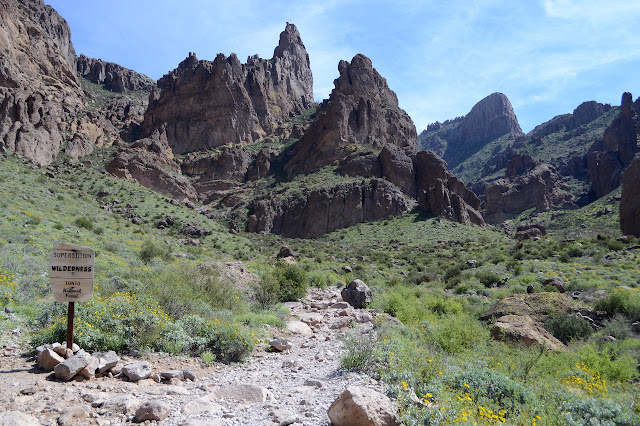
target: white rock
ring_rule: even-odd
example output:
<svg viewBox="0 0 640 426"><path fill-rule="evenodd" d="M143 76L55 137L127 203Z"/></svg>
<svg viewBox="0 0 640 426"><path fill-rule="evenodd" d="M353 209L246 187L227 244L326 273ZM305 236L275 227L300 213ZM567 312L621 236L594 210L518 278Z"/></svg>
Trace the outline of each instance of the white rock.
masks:
<svg viewBox="0 0 640 426"><path fill-rule="evenodd" d="M288 330L292 333L302 335L312 335L313 331L308 325L300 321L293 320L286 323L287 330Z"/></svg>
<svg viewBox="0 0 640 426"><path fill-rule="evenodd" d="M216 389L210 394L215 398L219 398L232 399L238 401L242 401L251 403L256 402L263 403L267 401L274 401L275 399L271 391L261 386L249 384L239 384L235 385L222 386Z"/></svg>
<svg viewBox="0 0 640 426"><path fill-rule="evenodd" d="M374 390L357 386L350 386L332 403L328 411L328 415L331 421L334 426L396 426L401 424L398 418L397 413L392 401L386 396Z"/></svg>

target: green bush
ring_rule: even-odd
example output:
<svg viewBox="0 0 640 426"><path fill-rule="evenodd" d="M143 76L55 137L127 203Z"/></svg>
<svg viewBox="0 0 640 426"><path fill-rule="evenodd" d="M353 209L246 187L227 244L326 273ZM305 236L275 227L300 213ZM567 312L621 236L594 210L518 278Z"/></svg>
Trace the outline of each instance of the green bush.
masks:
<svg viewBox="0 0 640 426"><path fill-rule="evenodd" d="M582 398L575 398L564 402L559 406L562 417L568 425L575 426L591 425L596 426L631 426L640 424L640 417L622 407L613 401L608 399Z"/></svg>
<svg viewBox="0 0 640 426"><path fill-rule="evenodd" d="M495 284L498 284L501 280L501 276L491 271L478 271L475 275L482 284L486 287L490 287Z"/></svg>
<svg viewBox="0 0 640 426"><path fill-rule="evenodd" d="M640 320L640 293L627 290L617 289L612 291L605 297L597 301L594 306L597 311L604 311L609 316L613 316L616 314L621 314L628 318L629 320L634 321Z"/></svg>
<svg viewBox="0 0 640 426"><path fill-rule="evenodd" d="M79 227L84 228L88 230L93 230L93 224L91 220L84 217L79 217L73 222Z"/></svg>
<svg viewBox="0 0 640 426"><path fill-rule="evenodd" d="M593 331L588 321L582 318L564 313L550 316L544 324L544 328L560 341L566 344L575 339L583 339L589 337Z"/></svg>
<svg viewBox="0 0 640 426"><path fill-rule="evenodd" d="M165 261L169 261L172 259L171 250L168 245L159 243L155 243L150 240L146 240L139 254L141 260L146 263L150 262L154 258L159 258Z"/></svg>
<svg viewBox="0 0 640 426"><path fill-rule="evenodd" d="M521 384L511 379L505 375L497 371L488 368L480 367L469 367L455 376L449 381L449 385L454 389L469 394L472 400L477 401L481 398L488 398L499 404L503 408L513 412L520 405L525 404L533 399L533 395Z"/></svg>
<svg viewBox="0 0 640 426"><path fill-rule="evenodd" d="M268 306L278 302L283 302L296 301L305 296L310 281L308 273L296 265L291 265L279 264L269 273L265 274L262 278L256 294L257 301L263 306Z"/></svg>

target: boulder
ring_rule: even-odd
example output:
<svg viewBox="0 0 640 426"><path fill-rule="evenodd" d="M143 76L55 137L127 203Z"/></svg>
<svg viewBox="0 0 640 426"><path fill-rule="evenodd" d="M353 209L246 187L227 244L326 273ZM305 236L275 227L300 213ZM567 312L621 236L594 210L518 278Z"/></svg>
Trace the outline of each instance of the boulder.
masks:
<svg viewBox="0 0 640 426"><path fill-rule="evenodd" d="M546 235L546 230L544 226L540 224L533 224L529 225L521 225L517 227L516 231L515 238L520 241L531 239L538 237L542 237L542 236Z"/></svg>
<svg viewBox="0 0 640 426"><path fill-rule="evenodd" d="M374 390L357 386L350 386L332 403L328 410L328 416L334 426L395 426L401 424L392 401L386 396Z"/></svg>
<svg viewBox="0 0 640 426"><path fill-rule="evenodd" d="M136 422L153 421L162 421L168 417L171 413L171 408L166 402L154 400L145 402L137 409L134 417Z"/></svg>
<svg viewBox="0 0 640 426"><path fill-rule="evenodd" d="M348 283L341 291L341 295L344 301L348 302L352 306L356 308L364 308L372 302L372 292L364 282L358 279L355 279Z"/></svg>
<svg viewBox="0 0 640 426"><path fill-rule="evenodd" d="M32 415L24 413L17 411L12 410L0 413L0 426L37 426L41 425L40 421Z"/></svg>
<svg viewBox="0 0 640 426"><path fill-rule="evenodd" d="M640 155L636 155L634 159L623 173L623 180L622 193L620 203L620 227L623 234L628 235L633 235L640 238Z"/></svg>
<svg viewBox="0 0 640 426"><path fill-rule="evenodd" d="M566 350L566 346L547 331L537 322L527 315L506 315L498 318L495 323L491 326L491 335L496 340L508 342L521 342L528 346L535 344L541 345L548 349L556 351L562 351Z"/></svg>
<svg viewBox="0 0 640 426"><path fill-rule="evenodd" d="M64 358L59 355L51 349L44 349L37 358L37 362L39 367L46 371L53 371L55 366L56 366L64 361Z"/></svg>
<svg viewBox="0 0 640 426"><path fill-rule="evenodd" d="M275 337L268 342L271 346L271 347L280 352L291 349L292 348L292 344L291 343L288 339L281 337Z"/></svg>
<svg viewBox="0 0 640 426"><path fill-rule="evenodd" d="M97 373L103 373L107 371L116 366L119 361L119 357L117 355L115 351L109 351L107 352L97 352L92 354L93 357L97 358L99 362L98 361Z"/></svg>
<svg viewBox="0 0 640 426"><path fill-rule="evenodd" d="M520 293L509 295L499 301L487 311L479 316L483 320L488 320L493 318L497 318L509 315L523 316L527 316L538 322L543 322L551 315L559 313L567 313L571 312L571 300L563 294L552 292L540 292L538 293L526 294Z"/></svg>
<svg viewBox="0 0 640 426"><path fill-rule="evenodd" d="M90 418L91 411L91 407L87 405L79 405L75 406L72 406L64 409L56 421L59 426L70 426L85 423L86 419Z"/></svg>
<svg viewBox="0 0 640 426"><path fill-rule="evenodd" d="M128 394L119 395L105 401L101 408L107 412L110 412L120 414L133 414L137 409L141 405L137 398L133 396Z"/></svg>
<svg viewBox="0 0 640 426"><path fill-rule="evenodd" d="M287 330L292 333L302 335L312 335L313 331L308 325L300 321L293 320L287 322L286 325Z"/></svg>
<svg viewBox="0 0 640 426"><path fill-rule="evenodd" d="M122 373L126 376L132 381L138 381L150 377L152 373L151 365L147 362L135 362L137 363L126 364L122 369Z"/></svg>
<svg viewBox="0 0 640 426"><path fill-rule="evenodd" d="M345 158L360 147L367 145L379 149L388 144L397 146L408 154L414 154L417 149L417 135L415 127L409 115L398 106L397 96L388 86L386 81L373 67L371 60L362 54L356 54L350 62L342 60L338 66L339 76L334 82L334 88L328 99L318 106L316 117L298 143L294 146L291 157L285 166L285 172L308 173Z"/></svg>
<svg viewBox="0 0 640 426"><path fill-rule="evenodd" d="M84 368L89 364L91 357L85 354L78 354L69 358L58 364L54 368L56 378L67 381L70 380Z"/></svg>
<svg viewBox="0 0 640 426"><path fill-rule="evenodd" d="M210 395L215 398L229 399L242 402L251 403L262 403L275 400L272 392L265 388L257 385L247 384L239 384L235 385L229 385L220 387L214 390Z"/></svg>

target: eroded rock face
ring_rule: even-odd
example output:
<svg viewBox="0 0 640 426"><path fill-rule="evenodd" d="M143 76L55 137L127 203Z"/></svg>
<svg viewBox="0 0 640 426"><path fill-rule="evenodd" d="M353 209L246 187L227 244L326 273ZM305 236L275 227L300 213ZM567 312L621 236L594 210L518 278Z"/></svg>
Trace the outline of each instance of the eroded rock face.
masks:
<svg viewBox="0 0 640 426"><path fill-rule="evenodd" d="M0 57L0 150L22 156L40 165L50 164L56 157L63 143L61 118L73 112L81 103L82 95L75 72L75 51L70 39L70 31L66 22L56 11L41 0L13 1L0 2L0 49L3 53Z"/></svg>
<svg viewBox="0 0 640 426"><path fill-rule="evenodd" d="M508 98L503 93L493 93L477 103L466 116L461 117L441 123L437 122L428 126L426 130L420 134L420 149L433 151L440 156L453 168L480 149L487 143L507 134L515 138L523 135L515 114Z"/></svg>
<svg viewBox="0 0 640 426"><path fill-rule="evenodd" d="M161 126L165 126L169 144L175 153L184 153L231 144L248 144L270 134L275 124L308 108L313 104L313 82L308 55L295 25L287 23L285 30L280 36L280 41L271 60L265 60L255 56L249 57L246 64L242 64L234 53L229 56L219 54L214 61L198 60L193 53L173 71L159 81L162 91L152 93L143 124L143 134L147 135Z"/></svg>
<svg viewBox="0 0 640 426"><path fill-rule="evenodd" d="M84 55L80 55L77 60L76 67L78 74L92 82L98 84L103 84L108 90L121 93L126 91L145 90L149 90L156 85L153 79L114 63L104 61L100 59L89 58Z"/></svg>
<svg viewBox="0 0 640 426"><path fill-rule="evenodd" d="M421 151L412 159L415 171L415 184L418 207L423 210L430 211L435 214L460 223L484 225L484 219L480 212L481 202L476 195L465 187L464 183L447 170L447 163L431 151Z"/></svg>
<svg viewBox="0 0 640 426"><path fill-rule="evenodd" d="M318 108L315 119L294 149L291 160L285 165L285 170L297 173L309 173L348 156L354 146L370 145L380 150L385 144L396 145L408 154L416 153L417 146L417 134L414 124L406 112L399 107L396 95L388 86L386 81L373 67L371 60L362 54L357 54L350 62L340 61L338 68L340 75L334 82L335 87L329 97Z"/></svg>
<svg viewBox="0 0 640 426"><path fill-rule="evenodd" d="M636 155L634 159L624 172L622 179L622 194L620 204L620 223L621 231L626 235L633 235L640 238L640 155Z"/></svg>
<svg viewBox="0 0 640 426"><path fill-rule="evenodd" d="M248 230L252 232L270 232L288 237L313 238L338 229L354 225L361 222L381 220L407 212L412 205L397 187L382 179L369 180L343 183L310 191L305 194L293 195L282 198L270 195L253 201L251 207L253 214L249 217Z"/></svg>
<svg viewBox="0 0 640 426"><path fill-rule="evenodd" d="M107 167L107 171L118 177L135 181L166 196L180 200L197 200L198 196L190 182L181 174L180 167L173 159L173 155L167 141L166 133L161 129L154 132L150 137L138 140L132 145L117 152L114 159Z"/></svg>
<svg viewBox="0 0 640 426"><path fill-rule="evenodd" d="M607 194L620 185L622 172L632 161L636 153L640 152L640 146L638 140L640 136L640 96L634 103L631 93L625 92L622 96L621 110L619 115L605 131L602 141L594 143L587 154L587 162L589 174L592 184L591 189L596 199Z"/></svg>
<svg viewBox="0 0 640 426"><path fill-rule="evenodd" d="M559 174L553 166L543 163L536 164L529 156L525 155L515 155L507 167L505 178L496 181L485 188L485 218L488 223L498 223L511 218L530 208L535 207L537 211L547 211L556 207L576 207L571 203L572 196L568 194Z"/></svg>

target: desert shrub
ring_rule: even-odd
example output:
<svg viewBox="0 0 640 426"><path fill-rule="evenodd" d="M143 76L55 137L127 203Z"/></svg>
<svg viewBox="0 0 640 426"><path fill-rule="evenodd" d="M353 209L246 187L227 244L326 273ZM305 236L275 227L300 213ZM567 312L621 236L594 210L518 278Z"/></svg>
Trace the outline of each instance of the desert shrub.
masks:
<svg viewBox="0 0 640 426"><path fill-rule="evenodd" d="M242 329L237 325L217 318L211 321L206 320L201 317L194 315L189 315L177 321L178 326L173 334L182 339L185 351L194 355L200 355L206 352L212 353L216 359L222 362L240 362L250 355L254 346L254 342L248 331Z"/></svg>
<svg viewBox="0 0 640 426"><path fill-rule="evenodd" d="M424 287L412 287L397 285L392 290L374 298L374 306L386 313L400 319L403 323L410 324L416 324L435 315L455 314L463 312L463 308L461 302L455 298L446 296L443 294L434 294Z"/></svg>
<svg viewBox="0 0 640 426"><path fill-rule="evenodd" d="M639 374L637 367L637 361L636 357L623 353L619 349L619 344L615 344L598 347L592 344L586 344L579 347L578 352L580 362L607 380L623 382L637 378Z"/></svg>
<svg viewBox="0 0 640 426"><path fill-rule="evenodd" d="M147 296L131 293L117 293L105 298L96 295L89 301L77 305L76 318L74 324L74 340L82 347L87 350L103 351L108 350L122 351L128 349L157 348L159 343L158 337L161 330L170 320L167 314L152 300ZM49 306L52 314L46 315L53 320L49 326L35 335L34 344L61 342L64 338L66 327L66 315L60 315L60 302Z"/></svg>
<svg viewBox="0 0 640 426"><path fill-rule="evenodd" d="M498 284L501 280L500 275L491 271L479 271L475 273L476 278L486 287L490 287L495 284Z"/></svg>
<svg viewBox="0 0 640 426"><path fill-rule="evenodd" d="M619 340L621 340L635 336L630 327L629 321L621 314L615 314L612 318L606 319L603 323L604 327L600 331L601 336L612 336Z"/></svg>
<svg viewBox="0 0 640 426"><path fill-rule="evenodd" d="M568 425L575 426L589 425L600 426L630 426L640 424L640 416L638 416L609 399L583 398L573 398L562 403L559 408L562 416Z"/></svg>
<svg viewBox="0 0 640 426"><path fill-rule="evenodd" d="M93 228L93 224L91 220L84 217L78 217L74 222L76 226L83 228L84 228L91 231Z"/></svg>
<svg viewBox="0 0 640 426"><path fill-rule="evenodd" d="M159 258L165 261L168 261L172 259L171 250L169 246L165 244L160 243L156 243L150 240L146 240L139 254L141 260L146 263L150 262L154 258Z"/></svg>
<svg viewBox="0 0 640 426"><path fill-rule="evenodd" d="M308 273L300 267L296 265L289 265L279 264L271 271L262 277L258 288L256 292L256 300L263 306L268 306L278 302L286 302L299 300L305 295L310 281Z"/></svg>
<svg viewBox="0 0 640 426"><path fill-rule="evenodd" d="M366 373L375 376L378 374L376 365L378 365L377 358L375 351L376 344L372 340L351 334L346 336L344 342L347 352L340 360L341 367L346 370L351 371L356 371Z"/></svg>
<svg viewBox="0 0 640 426"><path fill-rule="evenodd" d="M575 339L581 339L589 337L593 331L588 321L582 318L564 313L561 313L550 317L544 324L544 328L560 341L566 344Z"/></svg>
<svg viewBox="0 0 640 426"><path fill-rule="evenodd" d="M432 344L451 354L459 353L477 346L489 340L489 333L476 319L465 313L449 314L441 316L437 321L423 322L421 325L427 334L426 338Z"/></svg>
<svg viewBox="0 0 640 426"><path fill-rule="evenodd" d="M468 367L450 379L449 384L454 390L468 394L473 401L477 401L481 398L487 398L499 404L502 408L513 412L519 406L525 404L533 399L533 395L521 384L511 379L498 371L483 367Z"/></svg>
<svg viewBox="0 0 640 426"><path fill-rule="evenodd" d="M634 321L640 320L640 293L627 290L618 289L612 291L605 297L597 301L594 305L595 309L599 311L604 311L608 316L612 316L616 314L621 314L628 318L629 320Z"/></svg>

